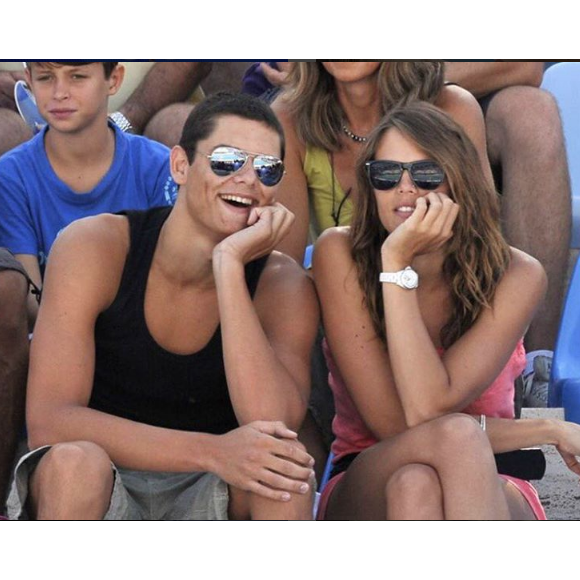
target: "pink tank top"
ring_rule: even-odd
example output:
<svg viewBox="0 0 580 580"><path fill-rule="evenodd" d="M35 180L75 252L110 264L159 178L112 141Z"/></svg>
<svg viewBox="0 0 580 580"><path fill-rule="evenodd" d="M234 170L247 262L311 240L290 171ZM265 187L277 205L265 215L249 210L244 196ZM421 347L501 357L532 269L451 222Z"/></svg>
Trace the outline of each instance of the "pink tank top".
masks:
<svg viewBox="0 0 580 580"><path fill-rule="evenodd" d="M333 392L335 403L336 413L333 423L333 430L335 438L332 448L336 461L349 454L360 452L378 442L368 429L359 414L352 399L349 394L325 339L323 347L329 371L329 384ZM506 418L514 418L514 383L517 377L523 372L526 362L526 358L523 341L520 341L505 367L488 389L475 401L463 411L468 414L477 415L483 414L489 417Z"/></svg>

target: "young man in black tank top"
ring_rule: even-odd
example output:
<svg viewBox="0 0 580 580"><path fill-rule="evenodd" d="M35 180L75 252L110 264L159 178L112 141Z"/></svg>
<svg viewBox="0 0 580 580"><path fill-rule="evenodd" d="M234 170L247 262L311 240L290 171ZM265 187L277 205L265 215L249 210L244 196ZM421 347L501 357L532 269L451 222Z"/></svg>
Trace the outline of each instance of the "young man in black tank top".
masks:
<svg viewBox="0 0 580 580"><path fill-rule="evenodd" d="M318 322L318 307L312 285L299 265L273 249L291 226L294 217L275 201L276 186L283 173L284 142L281 127L267 106L246 96L217 95L196 108L186 124L180 146L171 151L172 176L181 187L175 208L121 216L106 215L79 221L65 231L55 244L46 276L43 299L32 348L27 420L32 453L19 464L9 504L10 517L49 519L114 518L188 519L219 518L306 519L311 516L313 493L313 461L295 437L306 412L309 390L309 357ZM152 495L146 490L152 482L159 491ZM205 360L203 372L193 363Z"/></svg>

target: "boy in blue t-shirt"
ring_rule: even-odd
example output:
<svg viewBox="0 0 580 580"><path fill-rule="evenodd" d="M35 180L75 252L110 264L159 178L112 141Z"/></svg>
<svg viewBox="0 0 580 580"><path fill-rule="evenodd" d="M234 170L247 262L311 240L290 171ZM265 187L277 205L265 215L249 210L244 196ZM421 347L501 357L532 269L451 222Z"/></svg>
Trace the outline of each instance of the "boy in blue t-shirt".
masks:
<svg viewBox="0 0 580 580"><path fill-rule="evenodd" d="M33 282L40 286L44 265L54 241L61 230L75 220L102 213L112 213L127 209L144 209L173 203L176 189L169 172L169 150L164 146L141 137L123 133L107 116L108 98L119 91L125 70L117 62L60 61L56 62L27 62L26 76L40 111L48 126L36 137L0 158L0 245L10 250L24 266ZM35 309L33 305L31 313L34 319Z"/></svg>
<svg viewBox="0 0 580 580"><path fill-rule="evenodd" d="M123 81L124 68L114 61L26 62L27 82L34 95L40 112L47 122L45 129L30 141L0 157L0 247L5 247L12 252L23 266L34 284L41 288L44 265L54 241L62 229L77 219L103 213L173 204L177 189L170 175L169 151L165 146L142 137L124 133L108 119L108 99L118 91ZM26 386L9 378L24 375L10 371L10 376L4 377L4 368L10 369L28 362L5 360L7 356L2 348L3 340L0 324L0 395L16 400ZM11 429L20 429L21 415L14 422L8 420L13 412L9 405L0 409L0 424L12 425ZM32 329L39 308L36 299L30 295L28 302L28 319ZM5 464L12 461L13 448L6 457L0 454L0 474L6 471ZM5 482L0 480L0 514L3 506ZM3 302L0 306L0 319L4 319ZM0 289L4 282L0 271Z"/></svg>

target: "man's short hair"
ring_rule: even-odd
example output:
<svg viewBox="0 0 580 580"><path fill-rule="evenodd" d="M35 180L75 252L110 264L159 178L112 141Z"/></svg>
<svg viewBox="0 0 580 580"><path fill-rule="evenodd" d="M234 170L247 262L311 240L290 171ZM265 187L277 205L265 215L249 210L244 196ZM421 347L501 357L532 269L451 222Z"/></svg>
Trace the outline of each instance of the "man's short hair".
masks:
<svg viewBox="0 0 580 580"><path fill-rule="evenodd" d="M219 117L230 115L263 123L277 133L280 139L281 153L281 158L284 159L285 151L285 141L283 129L276 116L268 104L249 95L220 92L207 98L195 107L189 116L185 124L179 145L184 149L191 164L195 155L198 142L209 137L214 130Z"/></svg>
<svg viewBox="0 0 580 580"><path fill-rule="evenodd" d="M91 64L97 62L101 62L103 65L106 79L109 79L112 73L115 68L119 63L119 61L95 61L81 60L79 61L25 61L26 67L30 69L30 64L53 64L69 66L81 66Z"/></svg>

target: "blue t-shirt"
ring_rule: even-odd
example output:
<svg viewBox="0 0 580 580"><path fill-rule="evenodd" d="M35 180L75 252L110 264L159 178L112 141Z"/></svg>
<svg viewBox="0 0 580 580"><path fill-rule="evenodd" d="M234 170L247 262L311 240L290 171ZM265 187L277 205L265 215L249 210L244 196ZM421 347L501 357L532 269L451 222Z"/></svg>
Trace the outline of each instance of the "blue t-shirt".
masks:
<svg viewBox="0 0 580 580"><path fill-rule="evenodd" d="M58 178L49 162L44 145L45 129L31 140L0 157L0 246L6 247L15 254L37 255L42 272L51 247L61 230L77 219L104 213L114 213L127 209L148 209L152 207L171 205L175 202L178 188L170 174L168 147L142 137L123 133L115 125L111 125L115 132L115 153L111 167L93 191L77 194Z"/></svg>

